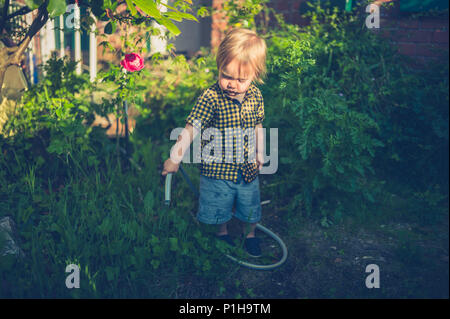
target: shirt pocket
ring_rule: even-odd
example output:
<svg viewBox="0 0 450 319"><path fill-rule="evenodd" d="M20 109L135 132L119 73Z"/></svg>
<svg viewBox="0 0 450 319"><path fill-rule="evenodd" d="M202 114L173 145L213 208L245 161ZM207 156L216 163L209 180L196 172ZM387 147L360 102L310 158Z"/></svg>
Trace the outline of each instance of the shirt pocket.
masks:
<svg viewBox="0 0 450 319"><path fill-rule="evenodd" d="M258 116L258 114L256 108L252 107L251 109L244 109L243 112L243 124L244 128L255 127L257 122Z"/></svg>

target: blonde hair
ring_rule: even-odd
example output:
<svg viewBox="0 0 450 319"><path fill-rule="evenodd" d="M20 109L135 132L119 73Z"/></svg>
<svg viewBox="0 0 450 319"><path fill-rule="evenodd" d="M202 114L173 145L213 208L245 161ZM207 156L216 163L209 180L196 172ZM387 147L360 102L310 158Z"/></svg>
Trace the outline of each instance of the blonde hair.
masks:
<svg viewBox="0 0 450 319"><path fill-rule="evenodd" d="M235 28L228 31L218 49L216 60L218 70L221 72L232 60L237 59L237 60L241 66L245 66L249 65L255 72L255 76L254 80L259 83L263 83L263 78L266 72L266 45L264 40L257 35L254 31L240 28Z"/></svg>

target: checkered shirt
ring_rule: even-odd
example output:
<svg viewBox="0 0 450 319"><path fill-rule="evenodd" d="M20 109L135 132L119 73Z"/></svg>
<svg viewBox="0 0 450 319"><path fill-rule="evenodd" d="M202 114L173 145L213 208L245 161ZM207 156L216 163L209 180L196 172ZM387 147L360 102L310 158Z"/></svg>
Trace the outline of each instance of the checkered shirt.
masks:
<svg viewBox="0 0 450 319"><path fill-rule="evenodd" d="M242 102L226 96L217 82L199 96L195 105L185 121L202 133L201 150L201 174L207 177L218 179L234 181L238 181L238 171L241 170L245 182L252 182L258 175L258 171L255 158L255 126L264 120L264 102L260 91L253 83L249 87ZM221 134L222 139L214 137L214 131ZM220 145L223 147L220 155Z"/></svg>

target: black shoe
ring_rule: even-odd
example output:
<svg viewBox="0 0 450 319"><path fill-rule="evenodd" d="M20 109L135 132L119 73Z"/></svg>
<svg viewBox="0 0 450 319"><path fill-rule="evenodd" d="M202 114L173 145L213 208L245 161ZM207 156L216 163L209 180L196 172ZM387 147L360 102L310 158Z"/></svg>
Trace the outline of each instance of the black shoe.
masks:
<svg viewBox="0 0 450 319"><path fill-rule="evenodd" d="M235 247L235 244L231 238L227 233L226 235L224 235L216 236L217 239L224 241L228 244L233 247Z"/></svg>
<svg viewBox="0 0 450 319"><path fill-rule="evenodd" d="M259 238L255 237L251 237L253 238L246 238L244 243L246 251L252 257L259 257L262 255L260 246L260 242Z"/></svg>

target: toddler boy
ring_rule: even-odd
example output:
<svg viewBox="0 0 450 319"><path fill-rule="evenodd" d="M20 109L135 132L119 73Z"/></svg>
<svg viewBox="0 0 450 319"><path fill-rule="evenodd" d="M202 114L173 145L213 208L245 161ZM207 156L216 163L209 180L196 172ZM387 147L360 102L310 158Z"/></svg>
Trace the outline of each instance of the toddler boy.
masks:
<svg viewBox="0 0 450 319"><path fill-rule="evenodd" d="M202 93L186 120L186 126L172 150L170 158L165 161L162 175L176 172L186 150L198 133L207 130L215 138L210 140L218 143L212 152L205 152L206 148L202 140L202 157L199 206L197 218L200 222L218 225L217 237L233 246L234 244L228 233L227 223L232 217L232 209L235 204L235 217L250 226L249 231L245 236L245 247L250 256L257 257L261 255L259 240L255 235L255 228L261 217L260 195L258 174L263 164L263 145L262 122L264 118L264 102L260 91L252 82L263 83L262 79L265 74L266 44L255 32L245 29L232 29L226 35L219 47L216 59L219 75L218 81ZM225 143L221 143L224 136Z"/></svg>

